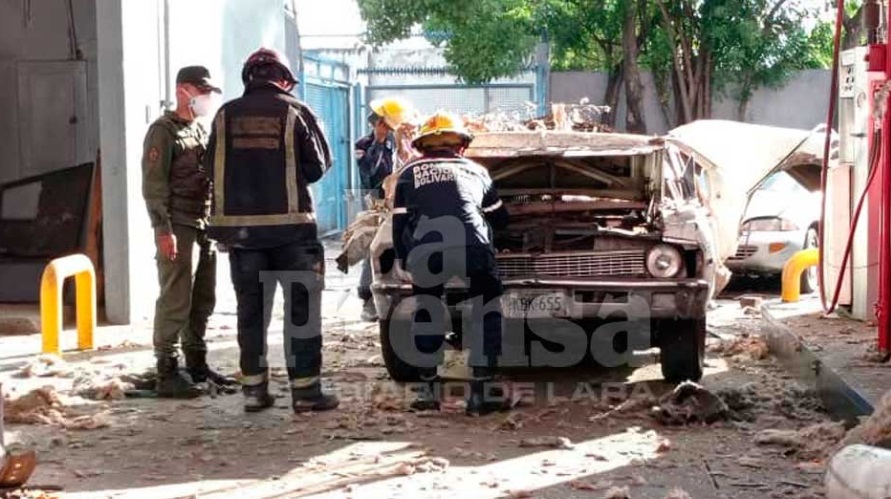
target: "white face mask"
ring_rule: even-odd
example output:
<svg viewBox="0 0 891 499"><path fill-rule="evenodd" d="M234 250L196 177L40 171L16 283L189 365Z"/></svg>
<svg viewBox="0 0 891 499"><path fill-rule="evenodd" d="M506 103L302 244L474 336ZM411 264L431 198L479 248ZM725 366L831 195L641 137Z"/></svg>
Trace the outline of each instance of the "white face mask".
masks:
<svg viewBox="0 0 891 499"><path fill-rule="evenodd" d="M190 107L195 115L198 117L205 117L213 114L218 106L214 93L210 93L191 97Z"/></svg>

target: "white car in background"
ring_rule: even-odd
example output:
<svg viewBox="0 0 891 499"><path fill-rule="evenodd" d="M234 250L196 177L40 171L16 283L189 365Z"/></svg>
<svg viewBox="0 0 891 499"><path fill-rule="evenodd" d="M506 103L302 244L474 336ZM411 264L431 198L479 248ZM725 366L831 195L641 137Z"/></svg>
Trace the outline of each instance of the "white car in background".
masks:
<svg viewBox="0 0 891 499"><path fill-rule="evenodd" d="M751 197L740 228L739 245L736 254L725 263L736 275L776 276L781 274L787 261L799 250L818 247L819 239L818 233L821 197L820 191L811 192L786 172L777 172L767 178ZM801 276L801 292L806 293L814 292L818 285L817 267L812 267Z"/></svg>

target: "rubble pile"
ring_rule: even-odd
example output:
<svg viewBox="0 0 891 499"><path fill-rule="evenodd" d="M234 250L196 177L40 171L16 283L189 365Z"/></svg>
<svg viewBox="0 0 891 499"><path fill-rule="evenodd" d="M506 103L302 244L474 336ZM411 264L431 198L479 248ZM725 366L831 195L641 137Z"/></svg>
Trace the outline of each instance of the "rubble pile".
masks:
<svg viewBox="0 0 891 499"><path fill-rule="evenodd" d="M612 111L609 107L590 104L586 98L576 104L568 103L553 103L548 115L529 118L525 118L518 112L510 113L496 112L479 115L463 115L464 126L474 133L501 132L543 131L547 130L610 133L615 131L603 123L603 116ZM536 106L528 102L526 116L533 115Z"/></svg>
<svg viewBox="0 0 891 499"><path fill-rule="evenodd" d="M97 373L83 373L74 380L73 387L73 392L77 395L87 399L100 401L123 400L126 396L126 392L135 389L135 385L127 382L119 377L108 375L104 375Z"/></svg>
<svg viewBox="0 0 891 499"><path fill-rule="evenodd" d="M74 376L74 371L67 362L55 355L44 354L39 356L34 360L23 367L14 376L20 378L45 377L57 377L64 378Z"/></svg>
<svg viewBox="0 0 891 499"><path fill-rule="evenodd" d="M755 437L755 443L759 445L783 447L790 454L806 460L822 460L828 457L840 441L845 437L846 431L843 423L837 422L821 423L808 426L799 430L782 430L772 429L759 432Z"/></svg>
<svg viewBox="0 0 891 499"><path fill-rule="evenodd" d="M839 448L845 447L849 445L863 444L891 449L891 390L884 395L875 409L872 415L857 426L849 431L839 446Z"/></svg>
<svg viewBox="0 0 891 499"><path fill-rule="evenodd" d="M16 399L5 401L3 418L5 422L10 424L43 425L56 426L71 430L92 430L109 426L106 413L90 414L79 414L64 405L56 391L51 387L44 387L30 392Z"/></svg>
<svg viewBox="0 0 891 499"><path fill-rule="evenodd" d="M722 341L709 346L708 351L725 358L729 358L736 362L759 361L766 359L769 355L769 348L765 340L759 336L752 336L747 334L743 334L733 339Z"/></svg>
<svg viewBox="0 0 891 499"><path fill-rule="evenodd" d="M718 421L727 419L730 414L727 404L720 398L699 384L687 381L677 386L673 391L662 398L658 406L652 409L652 416L664 425L684 425L700 423L711 424Z"/></svg>

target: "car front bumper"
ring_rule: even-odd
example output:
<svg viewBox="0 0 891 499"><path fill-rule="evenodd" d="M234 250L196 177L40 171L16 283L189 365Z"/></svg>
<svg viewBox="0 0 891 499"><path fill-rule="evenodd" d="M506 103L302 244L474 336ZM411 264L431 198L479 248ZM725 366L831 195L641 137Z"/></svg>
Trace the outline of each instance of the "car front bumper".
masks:
<svg viewBox="0 0 891 499"><path fill-rule="evenodd" d="M752 232L740 238L738 253L726 261L726 266L732 271L739 273L780 274L787 261L795 254L802 249L805 233L798 231L791 231L787 232ZM771 245L783 245L782 249L778 251L771 251Z"/></svg>
<svg viewBox="0 0 891 499"><path fill-rule="evenodd" d="M705 317L709 290L708 282L701 279L669 280L598 280L531 279L505 281L501 305L505 319L530 319L557 318L576 320L620 318L626 320L669 319L701 319ZM399 304L412 295L411 285L406 283L375 283L372 287L376 307L381 317L396 317L409 320L412 308ZM453 314L466 305L462 304L466 295L466 289L458 286L447 286L445 300Z"/></svg>

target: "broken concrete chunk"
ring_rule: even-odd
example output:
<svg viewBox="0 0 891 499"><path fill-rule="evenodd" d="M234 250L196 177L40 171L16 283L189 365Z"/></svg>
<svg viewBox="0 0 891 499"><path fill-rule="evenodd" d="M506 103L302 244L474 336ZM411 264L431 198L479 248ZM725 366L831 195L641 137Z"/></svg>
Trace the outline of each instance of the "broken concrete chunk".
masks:
<svg viewBox="0 0 891 499"><path fill-rule="evenodd" d="M846 431L843 423L838 422L816 424L797 430L765 430L755 435L755 443L759 445L777 446L786 448L802 459L821 459L827 457L841 440L845 437Z"/></svg>
<svg viewBox="0 0 891 499"><path fill-rule="evenodd" d="M659 405L652 410L652 416L664 425L684 425L698 423L709 424L729 418L729 409L723 400L699 384L687 381L679 385L662 399Z"/></svg>
<svg viewBox="0 0 891 499"><path fill-rule="evenodd" d="M626 486L624 487L613 487L608 490L603 497L606 499L630 499L630 489Z"/></svg>
<svg viewBox="0 0 891 499"><path fill-rule="evenodd" d="M679 488L675 488L670 490L668 494L666 495L665 499L692 499L692 496L684 490Z"/></svg>
<svg viewBox="0 0 891 499"><path fill-rule="evenodd" d="M547 437L538 437L525 439L521 440L519 446L524 448L539 447L545 447L570 450L575 448L575 446L568 438L549 436Z"/></svg>
<svg viewBox="0 0 891 499"><path fill-rule="evenodd" d="M763 304L764 299L759 296L745 296L738 299L741 309L751 308L760 311Z"/></svg>
<svg viewBox="0 0 891 499"><path fill-rule="evenodd" d="M870 417L848 432L844 439L838 446L837 450L850 445L858 444L862 444L891 449L891 390L883 396Z"/></svg>

